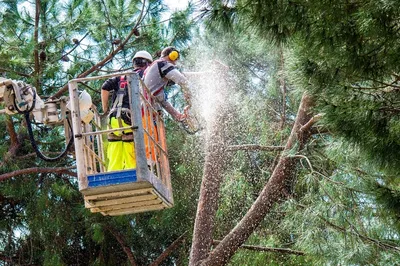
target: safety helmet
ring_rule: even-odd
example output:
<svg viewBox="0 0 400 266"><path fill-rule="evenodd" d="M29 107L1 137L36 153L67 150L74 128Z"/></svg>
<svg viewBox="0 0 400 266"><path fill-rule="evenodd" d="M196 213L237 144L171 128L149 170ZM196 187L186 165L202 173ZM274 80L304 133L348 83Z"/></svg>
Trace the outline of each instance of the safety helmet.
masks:
<svg viewBox="0 0 400 266"><path fill-rule="evenodd" d="M142 58L146 59L151 62L153 62L153 58L152 58L151 54L146 51L140 51L136 52L135 56L134 54L133 60L137 58Z"/></svg>

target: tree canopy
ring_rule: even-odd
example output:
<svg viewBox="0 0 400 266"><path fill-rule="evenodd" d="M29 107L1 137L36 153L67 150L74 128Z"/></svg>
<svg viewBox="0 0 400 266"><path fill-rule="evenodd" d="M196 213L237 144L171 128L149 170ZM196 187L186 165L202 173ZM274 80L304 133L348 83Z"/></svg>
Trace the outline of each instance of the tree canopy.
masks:
<svg viewBox="0 0 400 266"><path fill-rule="evenodd" d="M202 1L197 5L190 3L185 10L171 12L162 1L90 1L84 0L38 1L4 1L0 3L0 71L4 77L25 81L35 86L44 98L67 95L67 81L73 78L105 74L128 69L135 51L147 50L156 58L163 47L173 45L180 49L182 57L180 68L184 73L199 72L204 74L190 78L193 109L202 123L202 131L190 136L175 122L166 117L168 153L170 160L175 206L167 210L114 217L90 213L85 207L77 184L74 158L71 154L55 162L45 162L37 158L30 144L23 116L0 114L0 123L5 129L0 132L0 260L6 265L333 265L391 265L400 263L399 214L400 207L399 170L399 64L399 4L395 0L327 1ZM34 124L41 147L47 155L63 149L64 131ZM170 101L179 109L185 104L183 95L173 87L167 90ZM87 88L96 106L100 107L100 84L93 82Z"/></svg>

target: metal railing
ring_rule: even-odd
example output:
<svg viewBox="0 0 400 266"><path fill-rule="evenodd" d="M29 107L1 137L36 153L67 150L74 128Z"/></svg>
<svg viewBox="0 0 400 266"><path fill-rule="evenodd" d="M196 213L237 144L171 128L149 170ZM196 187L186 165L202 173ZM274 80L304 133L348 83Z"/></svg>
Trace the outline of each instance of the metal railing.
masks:
<svg viewBox="0 0 400 266"><path fill-rule="evenodd" d="M88 185L87 176L106 172L107 160L105 147L107 141L106 134L118 131L129 129L133 130L138 177L151 174L157 178L166 186L168 190L171 190L171 182L164 123L160 113L152 107L155 100L144 86L140 85L139 79L136 73L131 72L101 76L72 79L69 83L69 88L71 107L71 113L74 136L76 160L80 190L87 188ZM132 123L131 127L126 127L111 129L108 128L103 115L97 112L96 108L90 109L94 114L94 118L87 124L83 123L80 116L79 101L79 84L84 82L100 80L122 75L126 75L129 85L128 87L131 100L131 113Z"/></svg>

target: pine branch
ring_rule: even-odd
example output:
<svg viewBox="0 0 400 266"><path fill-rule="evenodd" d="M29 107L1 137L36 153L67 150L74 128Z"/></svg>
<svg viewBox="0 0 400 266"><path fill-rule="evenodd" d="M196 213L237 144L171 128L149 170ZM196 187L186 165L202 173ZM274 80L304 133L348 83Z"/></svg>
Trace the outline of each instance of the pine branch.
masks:
<svg viewBox="0 0 400 266"><path fill-rule="evenodd" d="M365 242L373 243L374 244L381 248L389 250L393 250L399 252L400 252L400 247L385 243L377 239L372 238L368 236L363 235L359 233L358 232L354 226L347 221L350 225L352 230L349 230L345 228L335 224L320 216L319 216L326 224L333 228L346 234L349 233L357 236L362 240Z"/></svg>
<svg viewBox="0 0 400 266"><path fill-rule="evenodd" d="M121 246L123 250L126 254L132 266L136 266L139 264L137 264L133 254L129 246L127 245L123 235L115 229L108 225L104 227L114 236Z"/></svg>
<svg viewBox="0 0 400 266"><path fill-rule="evenodd" d="M261 77L252 69L250 64L244 63L243 62L243 66L247 68L246 69L250 71L253 75L259 79L264 82L267 82L265 78Z"/></svg>
<svg viewBox="0 0 400 266"><path fill-rule="evenodd" d="M392 90L396 90L400 89L400 85L396 85L395 83L399 81L398 80L397 78L393 81L390 83L389 83L382 81L377 80L372 78L359 76L357 77L360 78L364 80L368 80L382 85L385 87L392 87ZM364 89L379 89L383 87L357 87L355 88Z"/></svg>
<svg viewBox="0 0 400 266"><path fill-rule="evenodd" d="M111 40L113 39L112 35L112 31L111 28L112 24L111 22L109 13L106 5L104 1L105 0L102 0L101 3L103 4L105 11L105 16L108 22L109 35L109 39ZM115 46L112 46L112 50L114 47Z"/></svg>
<svg viewBox="0 0 400 266"><path fill-rule="evenodd" d="M27 74L20 72L8 69L0 67L0 71L3 72L12 72L20 76L26 77L28 78L32 76L29 74Z"/></svg>
<svg viewBox="0 0 400 266"><path fill-rule="evenodd" d="M168 248L163 251L163 252L156 260L152 262L149 266L157 266L161 264L176 248L179 244L185 240L185 236L187 232L186 230L182 235L177 238Z"/></svg>
<svg viewBox="0 0 400 266"><path fill-rule="evenodd" d="M61 60L63 57L67 56L73 52L80 44L89 34L91 32L87 32L77 43L76 42L73 48L71 48L71 50L61 56L58 60Z"/></svg>
<svg viewBox="0 0 400 266"><path fill-rule="evenodd" d="M16 156L17 159L26 159L32 157L36 157L37 155L37 153L35 152L27 154L20 156ZM46 155L58 155L61 153L59 152L42 152ZM37 143L39 143L38 141Z"/></svg>
<svg viewBox="0 0 400 266"><path fill-rule="evenodd" d="M232 145L227 147L226 151L232 151L245 150L258 151L256 150L271 151L280 151L284 150L284 146L265 146L253 144L244 144L240 145Z"/></svg>
<svg viewBox="0 0 400 266"><path fill-rule="evenodd" d="M80 78L88 76L90 74L103 66L111 60L118 52L122 50L127 43L137 30L137 28L142 19L142 17L145 6L146 1L143 1L142 9L136 24L133 27L131 31L125 39L126 40L122 41L120 45L94 66L82 73L77 76L77 78ZM66 84L56 93L49 98L58 98L68 90L68 84Z"/></svg>
<svg viewBox="0 0 400 266"><path fill-rule="evenodd" d="M38 39L39 31L38 26L39 28L40 10L40 0L36 0L35 3L35 16L34 35L34 45L35 43L34 52L34 63L35 61L34 68L35 86L38 90L39 88L39 78L40 70L38 44Z"/></svg>
<svg viewBox="0 0 400 266"><path fill-rule="evenodd" d="M10 178L18 176L27 174L42 173L49 173L66 174L74 177L78 177L77 176L76 172L73 172L68 169L73 168L75 167L66 168L64 167L54 168L50 168L32 167L34 168L29 168L18 170L0 175L0 181L3 181Z"/></svg>
<svg viewBox="0 0 400 266"><path fill-rule="evenodd" d="M256 251L269 252L273 252L285 254L304 255L305 255L305 252L286 248L265 247L260 246L248 245L241 245L240 248L243 249ZM219 240L213 240L213 245L218 245L221 241Z"/></svg>

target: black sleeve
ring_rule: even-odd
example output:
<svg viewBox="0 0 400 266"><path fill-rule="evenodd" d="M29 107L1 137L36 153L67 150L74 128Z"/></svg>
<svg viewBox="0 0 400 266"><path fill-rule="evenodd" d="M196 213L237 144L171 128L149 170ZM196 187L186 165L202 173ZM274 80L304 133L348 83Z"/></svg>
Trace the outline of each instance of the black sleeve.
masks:
<svg viewBox="0 0 400 266"><path fill-rule="evenodd" d="M119 76L117 77L111 78L105 81L103 84L101 89L104 90L109 91L118 90L119 88L119 84L120 78Z"/></svg>

